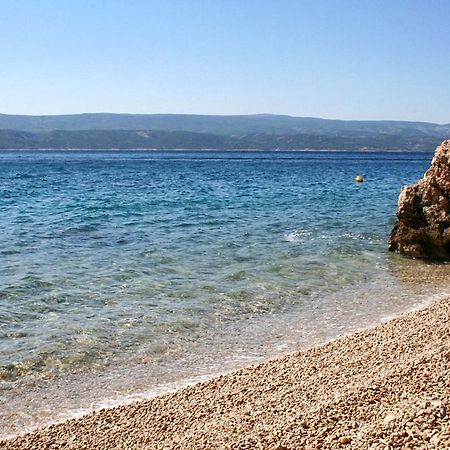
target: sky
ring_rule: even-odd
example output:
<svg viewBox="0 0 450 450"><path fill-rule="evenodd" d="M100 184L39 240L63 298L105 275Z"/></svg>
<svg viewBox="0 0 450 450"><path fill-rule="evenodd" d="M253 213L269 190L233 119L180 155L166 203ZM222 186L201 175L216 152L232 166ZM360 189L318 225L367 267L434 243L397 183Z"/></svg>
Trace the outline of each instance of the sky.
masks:
<svg viewBox="0 0 450 450"><path fill-rule="evenodd" d="M64 114L90 112L230 114L268 113L341 119L372 119L413 120L450 123L450 0L89 0L0 0L0 114Z"/></svg>

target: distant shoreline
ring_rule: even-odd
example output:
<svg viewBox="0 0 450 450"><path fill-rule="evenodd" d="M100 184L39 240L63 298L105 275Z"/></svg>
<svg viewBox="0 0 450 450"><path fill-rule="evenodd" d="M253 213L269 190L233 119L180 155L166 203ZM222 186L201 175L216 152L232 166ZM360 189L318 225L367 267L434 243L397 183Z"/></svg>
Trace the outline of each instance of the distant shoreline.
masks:
<svg viewBox="0 0 450 450"><path fill-rule="evenodd" d="M364 150L321 149L275 149L271 150L263 149L234 149L204 148L195 149L185 148L164 149L156 148L71 148L12 148L4 149L0 148L0 153L13 152L97 152L99 153L108 151L115 152L200 152L242 153L248 152L273 153L362 153L410 153L433 154L434 150L409 150L399 149L395 150L391 149L387 150L372 149Z"/></svg>

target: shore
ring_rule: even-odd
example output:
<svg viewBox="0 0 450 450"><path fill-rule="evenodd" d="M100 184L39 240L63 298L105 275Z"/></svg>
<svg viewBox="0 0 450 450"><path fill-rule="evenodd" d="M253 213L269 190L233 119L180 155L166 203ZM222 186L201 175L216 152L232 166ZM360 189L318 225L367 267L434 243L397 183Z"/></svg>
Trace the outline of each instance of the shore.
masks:
<svg viewBox="0 0 450 450"><path fill-rule="evenodd" d="M408 314L372 328L311 349L247 368L152 399L110 409L101 410L82 417L35 431L9 441L0 442L0 449L270 449L278 450L347 448L352 449L422 448L427 449L450 448L450 298L436 303L426 309Z"/></svg>

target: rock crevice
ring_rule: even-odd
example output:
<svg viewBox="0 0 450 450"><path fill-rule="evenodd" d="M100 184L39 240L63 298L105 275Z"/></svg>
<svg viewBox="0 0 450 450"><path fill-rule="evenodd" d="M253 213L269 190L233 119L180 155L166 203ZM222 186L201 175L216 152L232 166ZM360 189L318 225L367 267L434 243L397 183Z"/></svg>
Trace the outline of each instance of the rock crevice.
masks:
<svg viewBox="0 0 450 450"><path fill-rule="evenodd" d="M389 250L411 257L434 260L450 260L450 140L446 140L437 148L430 167L421 180L414 184L404 187L401 192L398 201L397 220L391 233L389 241Z"/></svg>

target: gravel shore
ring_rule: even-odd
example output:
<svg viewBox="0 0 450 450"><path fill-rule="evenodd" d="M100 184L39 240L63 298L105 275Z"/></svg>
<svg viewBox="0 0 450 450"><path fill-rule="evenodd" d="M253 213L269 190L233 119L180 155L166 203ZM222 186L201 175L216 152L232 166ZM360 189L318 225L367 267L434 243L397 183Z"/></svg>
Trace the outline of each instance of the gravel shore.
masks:
<svg viewBox="0 0 450 450"><path fill-rule="evenodd" d="M133 404L95 412L81 418L35 431L13 440L0 442L0 449L268 449L278 450L299 449L401 449L450 449L450 300L443 300L423 310L408 314L381 325L306 351L286 356L182 389L176 392Z"/></svg>

